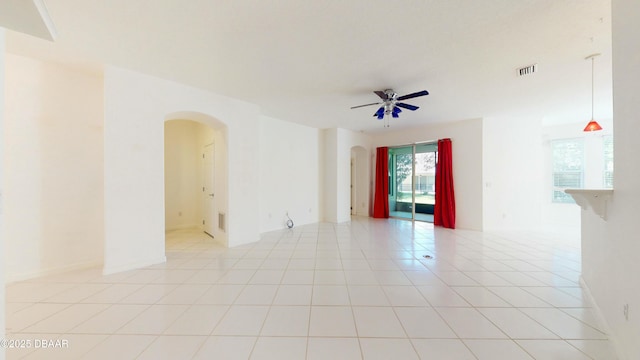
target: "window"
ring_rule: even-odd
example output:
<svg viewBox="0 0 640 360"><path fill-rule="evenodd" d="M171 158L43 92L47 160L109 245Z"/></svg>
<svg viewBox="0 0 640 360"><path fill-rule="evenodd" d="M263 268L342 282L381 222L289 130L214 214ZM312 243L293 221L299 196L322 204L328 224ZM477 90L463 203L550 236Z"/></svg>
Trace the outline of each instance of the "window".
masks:
<svg viewBox="0 0 640 360"><path fill-rule="evenodd" d="M552 141L553 193L552 201L558 203L572 203L574 202L571 196L564 193L563 189L570 188L582 188L584 176L584 139L579 138L573 139L564 139Z"/></svg>
<svg viewBox="0 0 640 360"><path fill-rule="evenodd" d="M603 188L613 188L613 179L614 163L613 159L614 155L613 150L613 135L604 135L603 138L604 167L603 172Z"/></svg>

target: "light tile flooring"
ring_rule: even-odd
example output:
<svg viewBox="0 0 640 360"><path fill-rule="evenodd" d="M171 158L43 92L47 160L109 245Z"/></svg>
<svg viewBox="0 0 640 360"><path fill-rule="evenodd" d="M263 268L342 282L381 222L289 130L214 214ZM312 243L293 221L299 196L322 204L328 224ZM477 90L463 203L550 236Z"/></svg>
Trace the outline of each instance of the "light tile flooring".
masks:
<svg viewBox="0 0 640 360"><path fill-rule="evenodd" d="M579 285L580 255L577 239L531 234L505 235L435 228L429 223L357 218L346 224L315 224L265 234L258 243L225 250L194 230L167 233L167 263L103 277L98 268L13 284L7 288L7 338L31 340L31 349L7 349L7 359L335 359L413 359L480 360L615 359L606 334L596 321ZM42 339L68 341L68 348L42 347Z"/></svg>

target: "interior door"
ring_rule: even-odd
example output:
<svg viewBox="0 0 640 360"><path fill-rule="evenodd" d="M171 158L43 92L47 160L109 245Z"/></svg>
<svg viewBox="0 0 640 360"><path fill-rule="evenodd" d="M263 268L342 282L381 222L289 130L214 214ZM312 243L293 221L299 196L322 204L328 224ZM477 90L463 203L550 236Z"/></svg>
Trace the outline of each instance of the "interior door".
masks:
<svg viewBox="0 0 640 360"><path fill-rule="evenodd" d="M216 225L216 206L214 189L215 189L214 177L215 167L215 149L214 144L209 144L204 147L203 154L203 228L204 232L213 237L214 237Z"/></svg>

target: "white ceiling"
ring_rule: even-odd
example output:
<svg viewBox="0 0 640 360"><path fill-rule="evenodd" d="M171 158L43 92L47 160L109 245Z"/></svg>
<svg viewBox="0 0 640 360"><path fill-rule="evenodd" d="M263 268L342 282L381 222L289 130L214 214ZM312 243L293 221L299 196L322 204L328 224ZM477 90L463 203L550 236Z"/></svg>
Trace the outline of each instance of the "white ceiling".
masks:
<svg viewBox="0 0 640 360"><path fill-rule="evenodd" d="M46 6L42 0L2 0L0 3L0 26L8 29L40 38L51 40L55 39L55 28L46 10Z"/></svg>
<svg viewBox="0 0 640 360"><path fill-rule="evenodd" d="M587 122L591 114L591 63L583 58L593 53L603 53L595 60L596 118L611 118L611 29L609 0L322 0L44 0L57 30L57 42L51 43L16 33L7 34L9 52L72 63L81 66L106 63L207 89L214 92L258 104L268 116L320 128L340 127L354 130L383 131L382 122L374 118L375 106L351 110L351 106L375 102L379 99L372 91L394 88L400 95L426 89L431 95L405 101L421 107L416 112L403 111L399 118L389 121L394 129L422 124L482 117L544 118L545 123ZM516 68L538 63L538 70L533 76L517 77Z"/></svg>

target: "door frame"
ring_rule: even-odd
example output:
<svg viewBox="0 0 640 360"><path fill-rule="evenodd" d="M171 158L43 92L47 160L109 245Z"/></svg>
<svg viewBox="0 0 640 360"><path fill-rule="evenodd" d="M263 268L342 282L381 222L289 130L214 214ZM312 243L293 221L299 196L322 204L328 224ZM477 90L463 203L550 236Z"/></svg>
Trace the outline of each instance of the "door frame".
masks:
<svg viewBox="0 0 640 360"><path fill-rule="evenodd" d="M350 164L351 164L350 189L351 193L350 194L351 201L350 202L351 205L350 212L351 215L357 215L357 206L358 202L357 197L358 190L357 183L357 160L353 153L352 154Z"/></svg>

